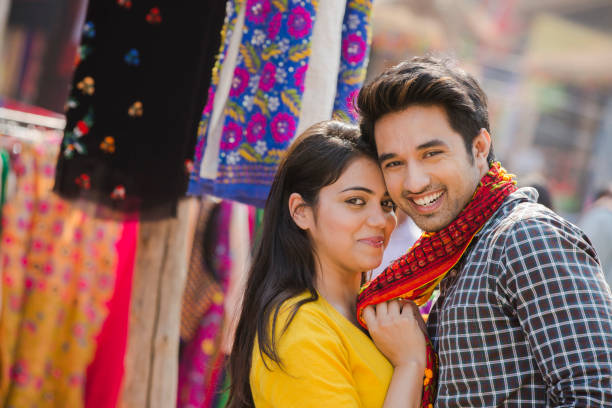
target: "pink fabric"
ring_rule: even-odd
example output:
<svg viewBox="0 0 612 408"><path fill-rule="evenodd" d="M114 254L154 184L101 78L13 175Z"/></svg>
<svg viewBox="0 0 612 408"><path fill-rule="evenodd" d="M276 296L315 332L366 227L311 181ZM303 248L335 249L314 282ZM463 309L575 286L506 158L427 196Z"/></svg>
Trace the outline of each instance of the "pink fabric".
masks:
<svg viewBox="0 0 612 408"><path fill-rule="evenodd" d="M257 211L256 207L250 206L248 208L249 230L249 235L251 242L253 242L255 237L255 232Z"/></svg>
<svg viewBox="0 0 612 408"><path fill-rule="evenodd" d="M232 202L223 200L216 224L216 243L215 256L216 274L219 278L221 291L213 295L215 299L203 317L196 333L192 340L184 345L179 365L177 408L197 407L202 408L211 408L215 398L218 385L222 378L224 356L219 347L221 338L224 314L224 296L227 292L229 284L232 262L230 247L229 226L231 222Z"/></svg>
<svg viewBox="0 0 612 408"><path fill-rule="evenodd" d="M121 238L117 241L116 252L118 257L116 275L115 289L112 297L107 304L109 313L97 338L97 346L94 358L87 370L85 393L85 408L112 408L116 407L124 372L124 359L126 350L132 282L138 233L138 216L134 215L124 222Z"/></svg>

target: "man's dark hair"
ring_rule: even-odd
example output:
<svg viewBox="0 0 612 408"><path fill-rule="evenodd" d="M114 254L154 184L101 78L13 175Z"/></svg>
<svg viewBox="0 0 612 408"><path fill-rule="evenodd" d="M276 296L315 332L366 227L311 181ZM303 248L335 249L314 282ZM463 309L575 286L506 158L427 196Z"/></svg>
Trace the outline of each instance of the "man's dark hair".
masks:
<svg viewBox="0 0 612 408"><path fill-rule="evenodd" d="M473 159L471 152L473 140L483 127L490 132L487 105L487 97L474 78L462 70L450 64L450 60L431 57L415 57L386 70L360 90L356 104L361 117L360 126L363 140L375 151L374 126L377 120L389 113L399 112L413 105L428 106L442 106L445 110L451 127L462 136L469 156ZM494 160L492 145L487 160L490 162Z"/></svg>

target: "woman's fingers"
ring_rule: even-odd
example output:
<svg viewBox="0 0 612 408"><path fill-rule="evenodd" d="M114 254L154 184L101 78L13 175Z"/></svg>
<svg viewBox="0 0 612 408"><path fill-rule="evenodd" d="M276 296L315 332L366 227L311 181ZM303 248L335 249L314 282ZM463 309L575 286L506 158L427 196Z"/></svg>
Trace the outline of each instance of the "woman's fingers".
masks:
<svg viewBox="0 0 612 408"><path fill-rule="evenodd" d="M362 312L362 316L364 321L369 329L376 323L376 311L375 306L371 305L365 308Z"/></svg>
<svg viewBox="0 0 612 408"><path fill-rule="evenodd" d="M422 330L426 327L423 321L418 308L414 302L403 299L396 299L389 301L380 303L376 305L371 305L364 308L362 315L363 319L369 328L372 324L386 323L390 323L400 318L407 319L418 323Z"/></svg>
<svg viewBox="0 0 612 408"><path fill-rule="evenodd" d="M395 317L400 315L401 308L400 301L396 299L387 302L387 313L389 317Z"/></svg>
<svg viewBox="0 0 612 408"><path fill-rule="evenodd" d="M418 308L414 302L409 300L402 299L402 304L403 302L402 308L402 312L405 313L412 313L417 312L418 314Z"/></svg>
<svg viewBox="0 0 612 408"><path fill-rule="evenodd" d="M376 316L379 318L386 316L388 313L388 307L387 302L383 302L376 305Z"/></svg>
<svg viewBox="0 0 612 408"><path fill-rule="evenodd" d="M417 362L424 365L425 355L425 338L419 329L417 316L418 308L411 302L406 302L402 310L403 300L397 299L381 303L375 306L369 306L364 309L363 314L364 320L367 324L369 332L374 342L379 349L395 367L412 362Z"/></svg>
<svg viewBox="0 0 612 408"><path fill-rule="evenodd" d="M415 321L418 325L421 331L427 336L427 328L426 324L421 315L418 306L412 301L405 301L402 310L402 314L407 313L411 313L411 316Z"/></svg>

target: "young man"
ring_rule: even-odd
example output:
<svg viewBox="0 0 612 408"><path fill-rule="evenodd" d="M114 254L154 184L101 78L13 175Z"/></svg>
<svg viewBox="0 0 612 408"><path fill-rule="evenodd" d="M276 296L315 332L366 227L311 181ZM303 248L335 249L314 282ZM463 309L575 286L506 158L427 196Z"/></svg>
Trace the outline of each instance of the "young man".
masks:
<svg viewBox="0 0 612 408"><path fill-rule="evenodd" d="M612 296L604 280L596 253L587 237L576 227L545 207L536 203L536 191L529 188L517 189L512 179L494 159L489 128L486 96L472 77L444 61L431 58L416 58L387 70L362 89L357 100L364 140L376 150L391 198L426 233L409 252L368 286L360 295L359 307L399 296L423 300L440 281L440 295L428 318L428 330L439 359L437 407L588 407L612 406Z"/></svg>

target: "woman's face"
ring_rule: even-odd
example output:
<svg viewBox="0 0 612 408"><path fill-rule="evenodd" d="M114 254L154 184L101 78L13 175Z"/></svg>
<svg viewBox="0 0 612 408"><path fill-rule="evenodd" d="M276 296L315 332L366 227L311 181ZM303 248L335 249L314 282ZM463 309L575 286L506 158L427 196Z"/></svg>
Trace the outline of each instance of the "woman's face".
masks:
<svg viewBox="0 0 612 408"><path fill-rule="evenodd" d="M328 269L335 269L341 272L358 273L370 270L380 265L385 247L396 224L396 217L394 213L394 205L387 192L382 173L377 163L370 158L362 157L353 160L347 167L336 182L321 189L319 193L318 202L314 210L314 221L308 230L315 251L321 263L323 272Z"/></svg>

